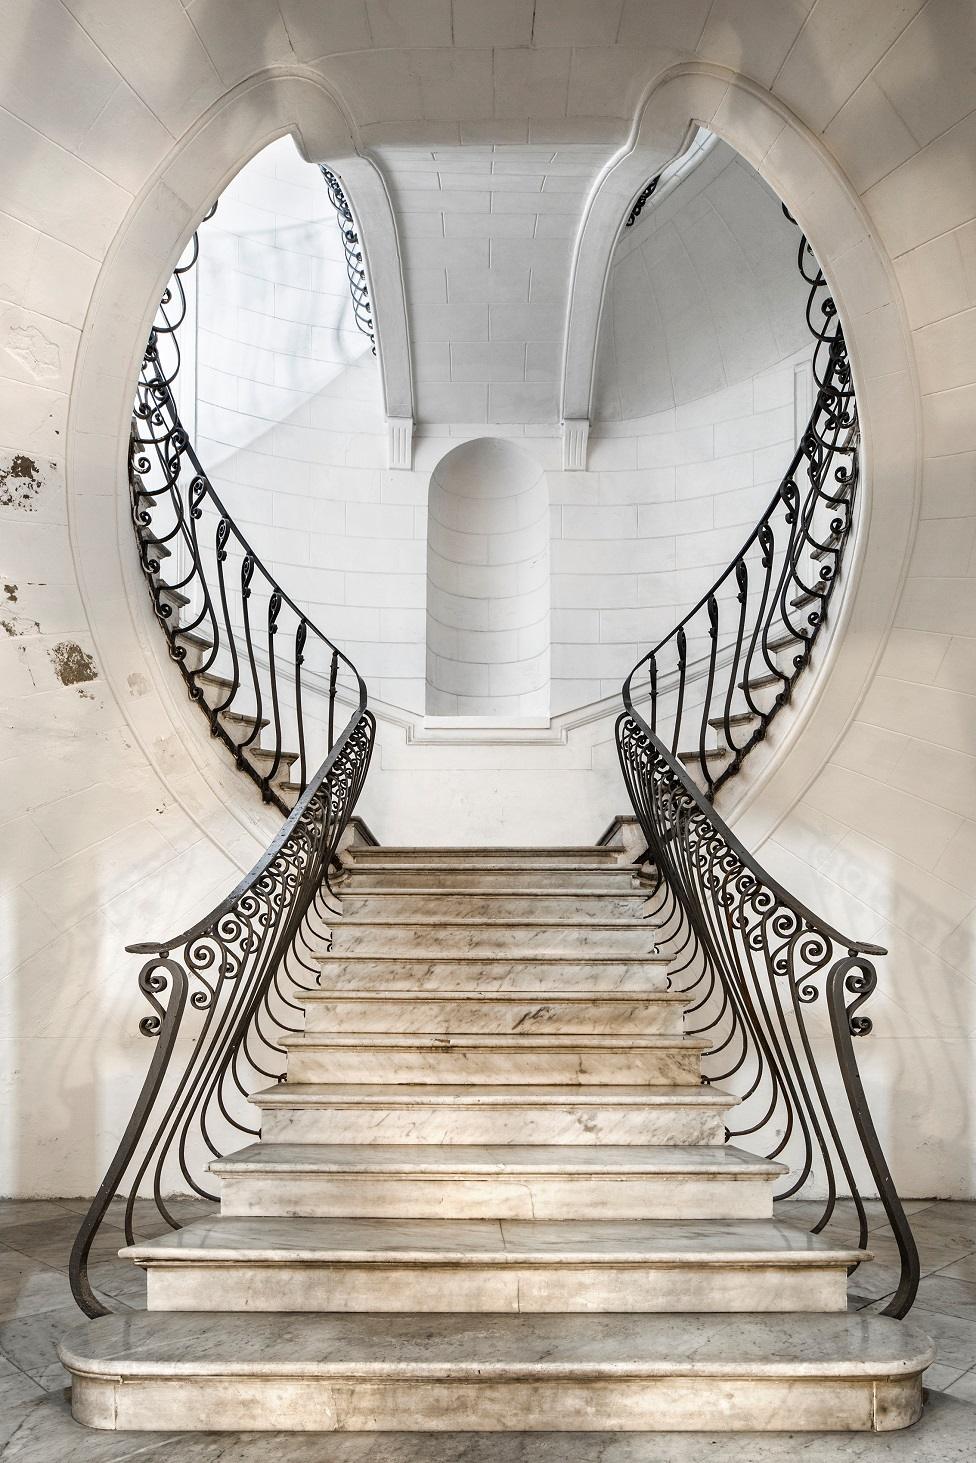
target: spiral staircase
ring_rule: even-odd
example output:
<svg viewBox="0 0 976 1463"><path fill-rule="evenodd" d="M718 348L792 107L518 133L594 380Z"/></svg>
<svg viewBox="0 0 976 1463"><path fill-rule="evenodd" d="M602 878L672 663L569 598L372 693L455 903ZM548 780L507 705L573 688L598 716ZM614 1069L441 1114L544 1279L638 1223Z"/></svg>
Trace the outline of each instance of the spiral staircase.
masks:
<svg viewBox="0 0 976 1463"><path fill-rule="evenodd" d="M856 518L857 414L842 331L807 243L800 240L798 260L818 304L815 412L775 497L741 551L704 597L627 678L615 737L632 810L599 846L540 848L379 847L354 818L376 733L364 683L344 653L307 618L241 535L182 428L173 395L187 258L167 292L146 353L135 412L131 464L133 518L143 572L172 658L215 735L286 820L257 866L211 915L173 939L137 945L153 1058L129 1125L74 1245L71 1285L87 1320L61 1343L76 1418L94 1428L386 1432L886 1431L916 1422L932 1344L908 1322L919 1260L861 1085L855 1050L883 951L833 929L769 876L725 824L711 799L757 749L814 657ZM103 1218L122 1208L128 1258L148 1275L148 1309L112 1314L87 1271ZM848 1312L848 1274L876 1265L886 1276L876 1307ZM220 1201L217 1213L180 1227L166 1198L181 1191Z"/></svg>

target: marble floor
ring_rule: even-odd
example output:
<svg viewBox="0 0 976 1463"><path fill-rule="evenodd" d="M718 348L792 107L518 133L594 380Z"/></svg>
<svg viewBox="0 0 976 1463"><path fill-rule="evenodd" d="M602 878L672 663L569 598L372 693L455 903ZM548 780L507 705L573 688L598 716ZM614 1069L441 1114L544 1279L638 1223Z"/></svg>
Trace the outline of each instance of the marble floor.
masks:
<svg viewBox="0 0 976 1463"><path fill-rule="evenodd" d="M775 1463L802 1455L805 1463L881 1459L920 1463L949 1463L976 1458L976 1202L918 1201L909 1206L921 1254L923 1277L913 1319L935 1339L939 1360L925 1376L931 1394L925 1416L915 1428L889 1435L565 1435L346 1435L93 1433L73 1423L65 1394L66 1376L56 1358L56 1342L79 1321L67 1281L67 1258L84 1202L0 1200L0 1459L5 1463L113 1463L136 1458L142 1463L396 1463L698 1463L704 1459ZM144 1285L140 1272L116 1256L123 1234L105 1225L97 1243L90 1272L95 1287L118 1309L144 1307ZM881 1307L894 1284L894 1245L882 1230L870 1245L878 1258L850 1283L852 1308ZM138 1236L151 1239L160 1230L150 1205L139 1203L135 1218ZM212 1207L188 1199L172 1206L178 1218L203 1217ZM853 1237L851 1215L842 1208L829 1233L839 1240ZM803 1220L806 1205L780 1205L777 1215Z"/></svg>

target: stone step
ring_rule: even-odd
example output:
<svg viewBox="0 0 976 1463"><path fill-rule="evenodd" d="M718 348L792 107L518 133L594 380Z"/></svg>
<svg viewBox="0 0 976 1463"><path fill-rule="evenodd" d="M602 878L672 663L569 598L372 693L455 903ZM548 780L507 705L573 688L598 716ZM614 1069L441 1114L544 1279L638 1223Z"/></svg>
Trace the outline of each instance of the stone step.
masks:
<svg viewBox="0 0 976 1463"><path fill-rule="evenodd" d="M930 1341L909 1324L865 1314L603 1315L366 1314L286 1315L133 1312L90 1320L67 1335L58 1352L72 1376L74 1417L90 1427L126 1430L451 1431L462 1418L467 1432L554 1431L816 1430L879 1431L908 1426L921 1414L921 1373L934 1357Z"/></svg>
<svg viewBox="0 0 976 1463"><path fill-rule="evenodd" d="M594 953L639 957L647 954L653 943L654 930L639 920L560 922L522 919L434 920L367 920L342 918L333 925L333 946L338 953L360 952L373 954L406 951L426 953L532 953L552 956L586 949Z"/></svg>
<svg viewBox="0 0 976 1463"><path fill-rule="evenodd" d="M410 991L427 988L478 993L497 991L604 991L663 991L667 983L667 968L673 958L669 955L646 955L636 960L598 956L584 951L553 956L494 956L488 951L475 956L440 954L404 959L400 954L318 953L310 957L323 966L321 980L331 988L345 987L355 990L406 988Z"/></svg>
<svg viewBox="0 0 976 1463"><path fill-rule="evenodd" d="M579 891L563 892L540 889L482 891L476 890L410 893L367 893L343 889L341 896L343 920L348 921L417 921L493 920L563 923L604 922L620 920L640 921L647 897L642 891L626 892Z"/></svg>
<svg viewBox="0 0 976 1463"><path fill-rule="evenodd" d="M623 1086L634 1085L701 1090L701 1054L712 1047L711 1040L681 1035L565 1035L546 1033L446 1034L305 1032L278 1038L286 1051L288 1080L292 1083L457 1085L512 1086Z"/></svg>
<svg viewBox="0 0 976 1463"><path fill-rule="evenodd" d="M432 890L453 891L504 889L511 892L520 891L523 886L541 890L569 893L591 890L627 892L645 885L632 865L625 863L596 868L565 866L522 868L503 866L493 868L407 865L374 862L364 867L345 866L340 890L358 893L426 893Z"/></svg>
<svg viewBox="0 0 976 1463"><path fill-rule="evenodd" d="M773 1183L787 1171L784 1166L721 1144L660 1145L607 1143L600 1147L553 1144L392 1144L384 1132L375 1143L356 1144L266 1140L211 1164L211 1173L220 1180L222 1215L246 1216L576 1220L675 1219L771 1218Z"/></svg>
<svg viewBox="0 0 976 1463"><path fill-rule="evenodd" d="M561 1221L286 1218L214 1216L151 1241L141 1240L119 1252L147 1270L149 1310L266 1311L498 1312L843 1311L847 1309L847 1267L871 1258L867 1252L837 1244L777 1220L702 1221L644 1220Z"/></svg>
<svg viewBox="0 0 976 1463"><path fill-rule="evenodd" d="M351 991L335 988L301 993L300 1000L305 1009L307 1032L501 1033L506 1032L582 1035L619 1033L634 1036L650 1034L680 1034L687 997L675 992L594 991L560 992L527 991L516 995L510 991L411 989L398 988Z"/></svg>
<svg viewBox="0 0 976 1463"><path fill-rule="evenodd" d="M392 864L403 868L409 866L445 867L463 869L524 868L598 868L619 865L622 850L590 845L578 846L500 847L484 846L424 846L358 845L348 849L346 854L355 868L371 868L375 865Z"/></svg>
<svg viewBox="0 0 976 1463"><path fill-rule="evenodd" d="M476 1088L458 1085L398 1086L391 1084L316 1084L280 1083L251 1097L262 1114L262 1135L267 1141L311 1143L492 1144L713 1144L725 1141L725 1114L739 1099L710 1087L693 1088L522 1086Z"/></svg>

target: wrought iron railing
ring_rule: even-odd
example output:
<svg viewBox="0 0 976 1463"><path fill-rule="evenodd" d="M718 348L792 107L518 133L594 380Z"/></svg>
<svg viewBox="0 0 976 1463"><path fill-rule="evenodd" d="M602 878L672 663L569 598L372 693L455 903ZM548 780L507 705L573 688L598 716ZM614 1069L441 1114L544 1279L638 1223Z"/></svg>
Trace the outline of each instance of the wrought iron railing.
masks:
<svg viewBox="0 0 976 1463"><path fill-rule="evenodd" d="M337 223L342 240L353 308L358 329L371 341L372 354L376 355L375 331L362 243L358 228L339 176L324 163L319 167L326 183L330 200L336 212Z"/></svg>
<svg viewBox="0 0 976 1463"><path fill-rule="evenodd" d="M615 727L619 757L628 791L647 843L647 858L653 877L649 917L656 926L659 950L670 955L669 987L689 996L686 1031L714 1041L702 1060L705 1079L741 1096L727 1138L790 1167L779 1201L806 1193L822 1202L810 1228L818 1233L831 1222L840 1196L853 1200L861 1249L868 1245L870 1226L865 1186L876 1190L898 1254L898 1279L884 1313L902 1317L912 1305L920 1276L917 1249L879 1141L858 1070L853 1040L871 1031L871 1020L860 1011L878 983L873 959L886 953L883 948L848 938L814 914L770 876L738 840L674 756L635 709L625 688L625 707Z"/></svg>
<svg viewBox="0 0 976 1463"><path fill-rule="evenodd" d="M824 628L852 527L858 480L858 416L844 332L825 279L805 236L800 236L798 270L809 287L805 318L815 339L812 367L816 399L807 427L773 499L738 552L690 611L637 662L626 683L628 697L642 706L652 730L678 755L710 798L739 770L747 754L765 738L773 721L786 706Z"/></svg>
<svg viewBox="0 0 976 1463"><path fill-rule="evenodd" d="M260 1134L247 1100L257 1085L283 1079L286 1053L277 1043L278 1035L304 1029L297 993L315 988L317 971L310 958L315 949L328 948L330 922L337 911L331 901L330 870L365 779L376 729L363 691L360 705L268 850L237 888L208 917L170 940L127 946L129 952L148 956L137 981L152 1010L139 1024L141 1033L156 1040L151 1064L117 1151L78 1232L68 1271L74 1298L89 1317L108 1312L89 1280L89 1260L96 1237L117 1196L124 1194L121 1218L127 1244L133 1243L135 1203L140 1195L151 1194L162 1222L179 1229L166 1196L188 1191L208 1200L218 1198L206 1179L208 1164Z"/></svg>
<svg viewBox="0 0 976 1463"><path fill-rule="evenodd" d="M155 613L194 701L268 799L287 812L291 798L298 799L274 841L244 880L204 919L169 940L128 946L129 951L148 957L138 976L139 989L152 1008L139 1029L156 1042L151 1063L117 1151L79 1230L68 1266L72 1291L81 1308L91 1317L107 1310L90 1282L89 1259L101 1226L116 1200L124 1199L121 1223L131 1244L136 1199L150 1193L163 1222L178 1229L166 1195L183 1191L214 1199L206 1178L209 1163L259 1133L247 1101L256 1084L281 1080L286 1062L278 1037L302 1029L302 1009L295 996L316 983L312 953L329 945L334 906L330 878L369 765L375 730L364 682L352 662L306 617L243 537L203 469L178 411L175 392L180 365L179 329L187 314L186 276L196 263L199 248L196 234L161 301L143 360L134 412L129 474L133 520ZM298 782L287 781L293 763L298 763Z"/></svg>
<svg viewBox="0 0 976 1463"><path fill-rule="evenodd" d="M239 766L257 782L264 798L286 814L307 784L308 774L333 747L346 718L357 713L363 685L351 661L287 593L241 531L201 463L181 417L176 398L181 362L180 330L187 315L187 277L199 258L199 240L196 234L164 293L149 337L138 380L131 441L129 478L133 522L156 616L166 635L170 655L180 668L191 696L208 718L212 735L227 745Z"/></svg>

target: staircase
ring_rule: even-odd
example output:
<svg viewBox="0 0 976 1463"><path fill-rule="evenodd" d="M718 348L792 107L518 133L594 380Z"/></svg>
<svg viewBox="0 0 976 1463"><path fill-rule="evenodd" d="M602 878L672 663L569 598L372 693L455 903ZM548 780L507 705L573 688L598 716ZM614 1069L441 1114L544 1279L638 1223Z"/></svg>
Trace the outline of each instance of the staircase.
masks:
<svg viewBox="0 0 976 1463"><path fill-rule="evenodd" d="M618 848L404 849L356 846L348 856L332 948L314 951L319 987L303 996L305 1030L287 1038L288 1080L254 1094L262 1140L210 1165L222 1192L220 1215L121 1251L148 1272L148 1312L98 1317L68 1335L60 1351L73 1380L73 1415L91 1427L125 1429L468 1432L727 1430L892 1430L916 1421L932 1345L916 1329L886 1316L847 1312L847 1268L871 1257L773 1217L773 1192L786 1167L726 1144L726 1118L737 1098L701 1081L702 1040L684 1031L686 998L668 988L667 954L653 954L642 883Z"/></svg>

